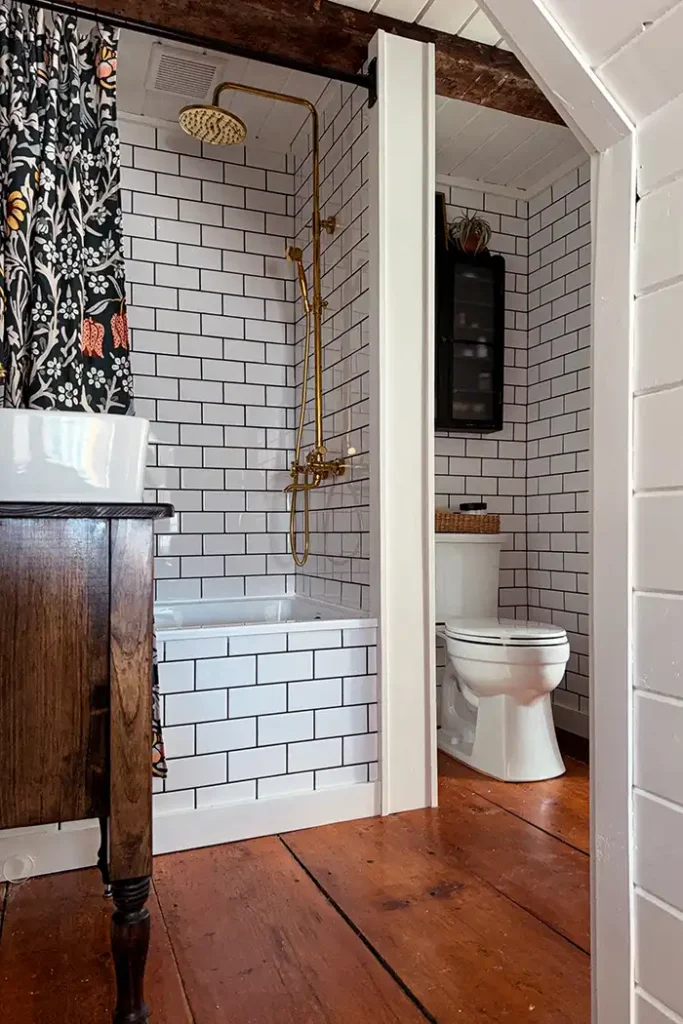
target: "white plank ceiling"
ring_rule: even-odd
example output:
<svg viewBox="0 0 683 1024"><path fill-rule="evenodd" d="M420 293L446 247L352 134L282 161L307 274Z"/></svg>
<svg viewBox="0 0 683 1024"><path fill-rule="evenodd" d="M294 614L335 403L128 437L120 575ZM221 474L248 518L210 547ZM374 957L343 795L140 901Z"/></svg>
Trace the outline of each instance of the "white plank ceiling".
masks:
<svg viewBox="0 0 683 1024"><path fill-rule="evenodd" d="M581 145L566 127L526 118L459 100L436 97L437 174L528 190L534 190L547 178L570 162L579 160L583 152Z"/></svg>
<svg viewBox="0 0 683 1024"><path fill-rule="evenodd" d="M342 5L409 22L413 22L432 29L461 36L471 40L507 48L506 41L484 13L480 10L476 0L332 0Z"/></svg>
<svg viewBox="0 0 683 1024"><path fill-rule="evenodd" d="M259 62L169 42L141 33L122 31L119 49L118 110L176 124L180 107L193 101L209 102L216 83L226 80L304 96L324 108L328 79ZM437 174L530 191L582 152L580 146L566 128L501 112L459 100L436 97ZM235 93L224 95L222 102L247 122L250 140L264 148L282 152L288 151L307 115L295 106ZM184 64L167 63L163 90L158 89L157 66L161 58L180 58ZM189 90L193 80L199 84L193 95ZM400 0L406 11L413 0ZM399 0L379 0L387 5ZM447 0L455 6L461 0Z"/></svg>
<svg viewBox="0 0 683 1024"><path fill-rule="evenodd" d="M329 82L327 78L184 44L168 42L153 36L123 29L119 42L118 106L119 112L136 114L176 123L180 107L193 101L210 102L215 85L225 80L304 97L317 104ZM293 105L233 92L229 99L229 108L247 123L250 139L262 147L277 151L287 151L306 119L306 111ZM213 68L205 75L210 83L202 95L189 94L178 74L174 85L174 65L170 63L166 83L178 91L154 89L156 68L162 54L191 61L199 73L205 68ZM224 95L221 102L226 106L228 97Z"/></svg>

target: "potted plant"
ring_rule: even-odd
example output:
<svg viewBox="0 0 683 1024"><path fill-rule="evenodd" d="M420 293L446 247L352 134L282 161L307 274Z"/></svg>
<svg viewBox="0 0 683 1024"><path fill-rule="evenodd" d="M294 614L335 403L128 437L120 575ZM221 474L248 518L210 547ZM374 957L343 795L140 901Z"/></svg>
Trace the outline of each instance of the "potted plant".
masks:
<svg viewBox="0 0 683 1024"><path fill-rule="evenodd" d="M464 210L463 215L455 220L450 226L449 233L450 242L463 252L474 255L487 251L492 233L491 225L477 214L468 215Z"/></svg>

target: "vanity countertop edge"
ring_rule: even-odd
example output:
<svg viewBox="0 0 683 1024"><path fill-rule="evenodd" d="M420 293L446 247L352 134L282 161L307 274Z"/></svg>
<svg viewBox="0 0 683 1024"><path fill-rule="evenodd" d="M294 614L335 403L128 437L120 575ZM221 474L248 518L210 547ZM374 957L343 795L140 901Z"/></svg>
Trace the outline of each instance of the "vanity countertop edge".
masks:
<svg viewBox="0 0 683 1024"><path fill-rule="evenodd" d="M173 505L165 504L141 503L97 503L75 502L0 502L0 519L31 519L46 518L91 519L158 519L169 518L174 515Z"/></svg>

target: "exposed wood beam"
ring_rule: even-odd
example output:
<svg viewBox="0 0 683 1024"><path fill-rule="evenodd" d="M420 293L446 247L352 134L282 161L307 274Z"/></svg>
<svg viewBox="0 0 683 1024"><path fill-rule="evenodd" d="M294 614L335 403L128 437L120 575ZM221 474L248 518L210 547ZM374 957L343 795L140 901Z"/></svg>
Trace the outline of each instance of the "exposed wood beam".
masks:
<svg viewBox="0 0 683 1024"><path fill-rule="evenodd" d="M436 45L437 93L543 121L561 123L559 116L515 56L507 51L408 23L343 6L323 0L318 10L317 0L86 0L82 3L60 0L59 8L74 7L82 13L129 20L156 29L160 35L167 33L181 34L217 48L239 48L262 58L317 66L322 73L357 73L366 58L368 42L379 29Z"/></svg>

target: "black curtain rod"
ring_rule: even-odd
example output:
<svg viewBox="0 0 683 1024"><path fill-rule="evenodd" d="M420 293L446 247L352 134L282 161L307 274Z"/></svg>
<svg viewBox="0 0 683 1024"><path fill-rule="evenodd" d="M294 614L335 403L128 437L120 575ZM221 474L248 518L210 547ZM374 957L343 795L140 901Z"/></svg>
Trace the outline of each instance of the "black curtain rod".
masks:
<svg viewBox="0 0 683 1024"><path fill-rule="evenodd" d="M370 106L374 105L376 98L376 76L372 65L367 74L353 74L250 50L242 47L229 45L217 40L175 30L163 28L148 22L138 21L119 15L112 14L104 16L101 11L91 8L86 4L75 4L63 2L59 0L20 0L30 6L40 8L56 13L86 18L92 20L106 23L119 28L156 36L172 41L185 43L255 61L331 79L367 89L370 95Z"/></svg>

